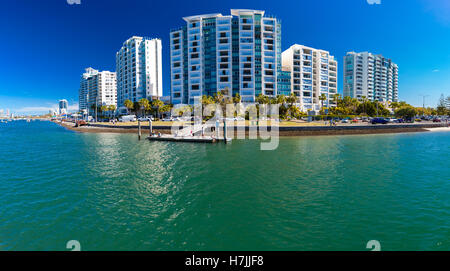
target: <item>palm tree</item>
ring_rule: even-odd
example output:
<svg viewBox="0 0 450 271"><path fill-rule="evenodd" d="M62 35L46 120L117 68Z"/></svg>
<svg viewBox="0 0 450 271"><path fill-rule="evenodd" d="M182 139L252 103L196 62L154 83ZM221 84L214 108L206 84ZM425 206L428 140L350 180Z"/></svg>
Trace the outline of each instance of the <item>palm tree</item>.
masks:
<svg viewBox="0 0 450 271"><path fill-rule="evenodd" d="M147 108L149 108L150 104L149 100L145 98L143 98L139 100L139 104L140 108L144 110L144 118L146 115Z"/></svg>
<svg viewBox="0 0 450 271"><path fill-rule="evenodd" d="M324 112L324 101L328 100L327 99L327 96L326 95L322 93L319 97L319 99L321 102L322 112Z"/></svg>
<svg viewBox="0 0 450 271"><path fill-rule="evenodd" d="M132 101L128 99L124 101L124 104L128 111L128 114L130 114L130 111L133 109L134 105Z"/></svg>
<svg viewBox="0 0 450 271"><path fill-rule="evenodd" d="M360 97L362 98L364 112L365 116L366 114L366 107L367 97L365 96Z"/></svg>
<svg viewBox="0 0 450 271"><path fill-rule="evenodd" d="M201 104L204 106L209 104L213 104L214 102L214 98L210 96L206 95L203 95L201 98Z"/></svg>
<svg viewBox="0 0 450 271"><path fill-rule="evenodd" d="M133 110L135 113L135 115L138 115L138 113L141 109L140 108L139 101L138 103L137 101L133 103Z"/></svg>
<svg viewBox="0 0 450 271"><path fill-rule="evenodd" d="M255 99L258 104L268 104L269 102L269 98L266 96L262 94L260 94L255 98L257 99Z"/></svg>
<svg viewBox="0 0 450 271"><path fill-rule="evenodd" d="M159 111L160 107L164 106L164 103L160 100L153 100L152 103L152 107L156 108L157 110L157 116L159 119Z"/></svg>
<svg viewBox="0 0 450 271"><path fill-rule="evenodd" d="M340 94L335 94L333 97L333 103L337 104L335 105L337 106L340 100Z"/></svg>
<svg viewBox="0 0 450 271"><path fill-rule="evenodd" d="M234 97L233 98L233 103L237 104L241 103L241 97L239 93L236 93Z"/></svg>
<svg viewBox="0 0 450 271"><path fill-rule="evenodd" d="M296 95L293 93L292 93L287 97L286 96L285 100L289 105L291 108L295 102L296 103L298 99Z"/></svg>
<svg viewBox="0 0 450 271"><path fill-rule="evenodd" d="M167 113L165 112L170 112L173 107L172 105L164 105L160 107L160 112Z"/></svg>
<svg viewBox="0 0 450 271"><path fill-rule="evenodd" d="M113 118L114 118L116 109L116 105L110 105L109 107L109 111L110 111Z"/></svg>
<svg viewBox="0 0 450 271"><path fill-rule="evenodd" d="M109 107L105 105L103 105L100 107L100 111L104 117L104 113L108 111Z"/></svg>
<svg viewBox="0 0 450 271"><path fill-rule="evenodd" d="M286 101L286 96L284 95L277 95L276 99L276 103L282 105L280 104L284 104Z"/></svg>
<svg viewBox="0 0 450 271"><path fill-rule="evenodd" d="M215 102L219 104L223 101L224 97L223 93L220 91L218 91L214 97Z"/></svg>

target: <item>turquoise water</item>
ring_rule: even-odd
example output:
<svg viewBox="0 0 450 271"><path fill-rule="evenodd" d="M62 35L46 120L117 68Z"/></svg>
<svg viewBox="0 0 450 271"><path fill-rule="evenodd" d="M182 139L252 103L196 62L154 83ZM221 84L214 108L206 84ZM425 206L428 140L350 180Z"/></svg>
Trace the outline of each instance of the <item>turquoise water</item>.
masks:
<svg viewBox="0 0 450 271"><path fill-rule="evenodd" d="M368 240L379 240L382 250L450 250L450 133L439 132L381 135L281 138L278 150L262 152L258 141L235 141L229 145L222 144L214 145L137 141L137 136L128 134L85 134L72 132L50 122L27 122L21 121L0 125L0 250L66 250L67 240L79 240L82 250L365 250Z"/></svg>

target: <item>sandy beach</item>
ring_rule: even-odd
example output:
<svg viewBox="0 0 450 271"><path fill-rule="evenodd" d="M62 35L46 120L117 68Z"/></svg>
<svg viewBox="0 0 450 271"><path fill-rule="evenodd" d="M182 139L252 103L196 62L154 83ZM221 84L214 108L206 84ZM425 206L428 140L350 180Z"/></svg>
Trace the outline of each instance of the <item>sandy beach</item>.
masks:
<svg viewBox="0 0 450 271"><path fill-rule="evenodd" d="M428 128L425 130L432 132L450 132L450 127L440 127L436 128Z"/></svg>

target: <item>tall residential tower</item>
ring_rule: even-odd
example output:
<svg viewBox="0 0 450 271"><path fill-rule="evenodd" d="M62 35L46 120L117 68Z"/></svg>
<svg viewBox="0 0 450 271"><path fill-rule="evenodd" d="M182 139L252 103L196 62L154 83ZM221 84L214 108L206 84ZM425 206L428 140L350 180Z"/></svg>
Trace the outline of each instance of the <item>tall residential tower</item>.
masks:
<svg viewBox="0 0 450 271"><path fill-rule="evenodd" d="M323 101L325 107L334 106L333 98L337 91L337 61L333 58L328 51L321 50L296 44L282 53L283 64L283 68L291 72L291 92L295 94L299 99L299 103L302 111L306 111L311 110L316 112L321 109L322 101L319 99L323 93L327 99Z"/></svg>
<svg viewBox="0 0 450 271"><path fill-rule="evenodd" d="M359 53L353 52L349 52L344 58L344 96L349 96L360 100L364 97L370 101L393 102L398 102L398 66L389 59L385 58L381 55L376 55L366 52Z"/></svg>
<svg viewBox="0 0 450 271"><path fill-rule="evenodd" d="M92 68L87 68L85 73L82 76L80 84L79 99L79 111L89 112L90 115L93 115L96 110L92 109L93 105L101 106L104 105L108 106L113 105L117 105L117 90L116 73L114 72L104 71L100 72Z"/></svg>
<svg viewBox="0 0 450 271"><path fill-rule="evenodd" d="M162 76L162 53L161 40L134 36L123 43L123 45L116 55L117 90L118 94L118 107L124 106L124 101L128 99L134 102L138 102L141 98L146 98L150 100L158 99L163 95Z"/></svg>
<svg viewBox="0 0 450 271"><path fill-rule="evenodd" d="M61 99L63 100L59 100L58 105L58 113L61 114L67 114L68 112L68 101L65 99Z"/></svg>
<svg viewBox="0 0 450 271"><path fill-rule="evenodd" d="M186 25L170 32L171 74L171 96L173 104L193 104L196 98L206 95L214 96L219 91L228 96L240 95L243 102L254 102L256 96L260 94L271 96L277 96L278 75L281 70L281 22L273 17L264 16L265 11L240 9L232 9L230 15L225 16L220 13L194 16L184 18Z"/></svg>
<svg viewBox="0 0 450 271"><path fill-rule="evenodd" d="M89 106L88 105L88 99L89 99L88 95L89 91L89 87L88 82L91 77L98 73L98 71L92 68L87 68L86 70L85 68L85 73L83 73L80 81L79 98L79 111L85 111L87 112Z"/></svg>

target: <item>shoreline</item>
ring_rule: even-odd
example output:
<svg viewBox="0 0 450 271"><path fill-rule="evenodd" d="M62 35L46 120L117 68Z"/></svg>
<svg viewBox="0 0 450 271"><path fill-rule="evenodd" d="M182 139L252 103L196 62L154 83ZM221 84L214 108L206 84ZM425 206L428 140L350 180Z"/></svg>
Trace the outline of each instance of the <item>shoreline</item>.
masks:
<svg viewBox="0 0 450 271"><path fill-rule="evenodd" d="M287 127L279 126L279 137L306 136L359 135L376 134L385 134L402 133L421 132L444 131L450 131L450 127L443 123L437 124L417 124L395 125L372 125L363 126L359 125L351 126L343 126L331 127L327 126L305 127ZM81 127L74 127L74 124L70 122L53 122L72 131L84 133L121 133L138 134L138 128L133 126L123 127L108 125L97 125L93 124ZM164 134L170 134L171 132L170 126L154 126L153 128L154 132ZM142 135L146 136L148 132L148 126L143 125L141 128ZM249 127L246 127L245 133L248 137L249 131ZM237 130L233 133L237 136Z"/></svg>

